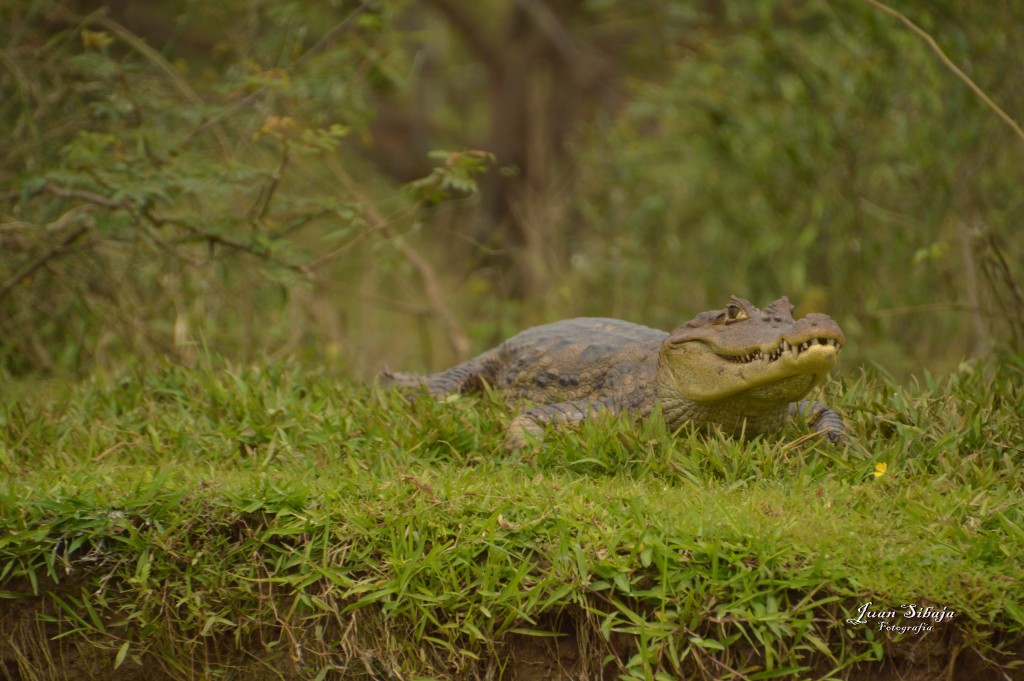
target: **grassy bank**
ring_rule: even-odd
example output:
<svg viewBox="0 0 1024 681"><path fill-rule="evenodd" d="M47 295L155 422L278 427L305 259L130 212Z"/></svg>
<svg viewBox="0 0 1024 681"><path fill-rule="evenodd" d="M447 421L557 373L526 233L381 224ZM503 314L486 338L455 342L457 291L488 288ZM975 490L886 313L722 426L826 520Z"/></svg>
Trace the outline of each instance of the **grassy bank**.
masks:
<svg viewBox="0 0 1024 681"><path fill-rule="evenodd" d="M406 402L402 397L279 365L141 368L75 385L8 384L0 409L0 673L10 679L89 678L707 678L1020 678L1024 641L1024 511L1022 505L1024 362L1011 358L998 363L965 365L953 376L904 387L867 374L830 385L824 399L844 415L854 434L849 448L835 449L791 433L746 444L683 431L674 438L657 418L637 426L614 420L555 435L535 452L515 454L501 448L509 411L493 398ZM937 619L887 618L891 626L927 625L931 630L881 630L876 619L850 625L866 602L871 613L911 604L955 614Z"/></svg>

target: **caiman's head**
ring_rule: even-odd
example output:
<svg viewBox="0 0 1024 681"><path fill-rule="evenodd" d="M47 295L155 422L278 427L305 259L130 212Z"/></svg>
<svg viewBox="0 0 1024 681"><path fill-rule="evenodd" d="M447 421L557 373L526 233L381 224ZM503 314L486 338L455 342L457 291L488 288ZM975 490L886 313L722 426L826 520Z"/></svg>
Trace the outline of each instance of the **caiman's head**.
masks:
<svg viewBox="0 0 1024 681"><path fill-rule="evenodd" d="M828 315L814 313L794 321L791 303L784 297L760 310L746 300L733 296L725 309L700 313L692 320L674 330L662 345L659 369L659 392L668 389L691 402L705 403L734 398L748 404L757 403L785 405L799 400L820 383L836 361L838 353L845 340L843 332Z"/></svg>

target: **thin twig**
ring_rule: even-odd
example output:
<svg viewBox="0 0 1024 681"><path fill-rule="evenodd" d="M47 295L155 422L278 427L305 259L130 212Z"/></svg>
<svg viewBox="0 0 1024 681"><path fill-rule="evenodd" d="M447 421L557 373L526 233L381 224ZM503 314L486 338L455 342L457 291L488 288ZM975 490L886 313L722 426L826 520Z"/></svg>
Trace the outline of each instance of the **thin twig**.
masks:
<svg viewBox="0 0 1024 681"><path fill-rule="evenodd" d="M147 218L151 220L154 225L159 226L167 223L176 225L186 230L189 234L170 243L199 242L205 242L209 244L223 246L230 249L246 253L269 263L291 270L312 280L315 276L308 267L288 262L275 257L265 250L252 245L241 242L213 233L203 231L185 221L169 218L147 213Z"/></svg>
<svg viewBox="0 0 1024 681"><path fill-rule="evenodd" d="M117 35L121 40L144 57L164 73L187 100L194 104L200 105L205 103L201 97L171 64L158 52L150 46L141 38L122 25L106 16L96 16L90 19L90 23L95 23Z"/></svg>
<svg viewBox="0 0 1024 681"><path fill-rule="evenodd" d="M287 167L290 155L289 148L287 140L281 140L282 151L280 160L278 166L272 174L269 181L264 187L256 201L250 210L251 219L254 224L263 220L268 212L275 193Z"/></svg>
<svg viewBox="0 0 1024 681"><path fill-rule="evenodd" d="M360 6L354 10L343 20L337 24L307 51L288 67L289 71L300 68L310 59L334 42L352 23L352 22L370 6L372 0L364 0Z"/></svg>
<svg viewBox="0 0 1024 681"><path fill-rule="evenodd" d="M310 279L314 279L314 274L309 267L288 262L274 257L264 249L219 235L201 230L183 220L158 214L146 209L139 209L128 199L115 201L97 193L47 183L44 190L60 197L77 199L111 209L122 209L128 211L138 222L145 221L156 227L171 224L182 228L189 232L187 236L174 242L189 241L204 241L210 244L215 244L246 253L275 265L289 269ZM174 255L172 243L155 239L159 244ZM0 290L0 298L9 291L7 286ZM20 275L20 280L28 275Z"/></svg>
<svg viewBox="0 0 1024 681"><path fill-rule="evenodd" d="M81 200L111 209L126 208L125 200L119 201L115 201L97 193L47 183L44 188L47 192L63 198L72 198Z"/></svg>
<svg viewBox="0 0 1024 681"><path fill-rule="evenodd" d="M315 260L306 266L312 271L317 269L323 265L334 260L350 251L367 237L374 233L382 230L398 218L390 218L386 221L370 225L368 227L357 234L348 241L335 249L319 257Z"/></svg>
<svg viewBox="0 0 1024 681"><path fill-rule="evenodd" d="M999 267L999 271L1002 277L1004 285L1010 293L1013 299L1013 303L1016 309L1024 309L1024 293L1022 293L1020 286L1014 277L1010 264L1007 262L1004 251L1000 246L995 234L990 231L987 235L987 243L989 250L993 255L995 260Z"/></svg>
<svg viewBox="0 0 1024 681"><path fill-rule="evenodd" d="M348 191L363 205L374 227L394 243L403 257L416 269L423 284L425 294L432 310L448 333L448 338L460 362L469 358L470 340L446 305L436 274L428 261L407 243L396 236L389 223L376 206L343 168L338 167L334 170Z"/></svg>
<svg viewBox="0 0 1024 681"><path fill-rule="evenodd" d="M116 22L106 17L101 17L98 23L117 35L152 63L170 79L178 89L191 103L199 105L205 104L203 100L171 64L143 40ZM212 130L224 154L230 153L231 146L225 133L220 127L216 125Z"/></svg>
<svg viewBox="0 0 1024 681"><path fill-rule="evenodd" d="M318 287L329 292L340 291L350 298L356 298L382 307L413 316L427 316L434 312L430 308L420 305L393 299L366 292L356 287L347 285L330 279L321 279L316 282Z"/></svg>
<svg viewBox="0 0 1024 681"><path fill-rule="evenodd" d="M388 228L384 228L384 232L395 244L403 256L417 269L424 286L424 291L433 309L446 329L459 361L463 361L469 358L469 352L470 344L469 340L445 304L436 275L429 262L407 243L400 239L395 238Z"/></svg>
<svg viewBox="0 0 1024 681"><path fill-rule="evenodd" d="M87 231L87 226L81 226L69 234L56 246L52 248L34 261L24 267L7 281L0 289L0 299L2 299L16 286L21 282L33 274L35 271L60 254Z"/></svg>
<svg viewBox="0 0 1024 681"><path fill-rule="evenodd" d="M94 24L108 30L141 55L165 75L186 99L193 104L199 105L206 104L202 98L181 75L159 52L151 47L140 37L119 23L105 15L105 9L84 17L76 14L54 2L54 6L68 18L83 24ZM213 130L223 153L228 153L231 147L223 130L218 127Z"/></svg>
<svg viewBox="0 0 1024 681"><path fill-rule="evenodd" d="M963 82L994 112L1024 141L1024 129L998 105L964 72L948 57L932 36L900 12L876 0L863 0L867 3L882 12L898 19L910 30L924 41L946 67Z"/></svg>
<svg viewBox="0 0 1024 681"><path fill-rule="evenodd" d="M369 7L373 0L364 0L361 5L354 10L344 19L327 32L323 37L293 63L284 68L286 72L291 73L302 66L311 58L331 44ZM269 86L262 86L247 96L231 104L228 108L234 110L248 107L267 91ZM194 137L206 128L217 123L227 116L222 113L202 123L187 136L183 143L187 145Z"/></svg>
<svg viewBox="0 0 1024 681"><path fill-rule="evenodd" d="M989 282L992 293L1001 306L1010 309L1021 309L1024 304L1024 297L1000 246L995 234L989 231L982 240L986 248L982 255L983 270ZM1019 349L1023 344L1021 338L1024 327L1024 317L1017 317L1010 323L1010 330L1013 337L1013 347ZM1010 297L1009 303L1003 303L999 282Z"/></svg>

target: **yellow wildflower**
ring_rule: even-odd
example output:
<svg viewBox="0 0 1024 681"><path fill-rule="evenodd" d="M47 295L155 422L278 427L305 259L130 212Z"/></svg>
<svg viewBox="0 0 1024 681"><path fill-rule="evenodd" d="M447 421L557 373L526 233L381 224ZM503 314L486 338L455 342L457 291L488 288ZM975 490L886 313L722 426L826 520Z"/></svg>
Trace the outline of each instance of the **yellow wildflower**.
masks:
<svg viewBox="0 0 1024 681"><path fill-rule="evenodd" d="M873 475L877 478L881 477L886 474L887 469L887 465L884 461L879 463L875 464Z"/></svg>

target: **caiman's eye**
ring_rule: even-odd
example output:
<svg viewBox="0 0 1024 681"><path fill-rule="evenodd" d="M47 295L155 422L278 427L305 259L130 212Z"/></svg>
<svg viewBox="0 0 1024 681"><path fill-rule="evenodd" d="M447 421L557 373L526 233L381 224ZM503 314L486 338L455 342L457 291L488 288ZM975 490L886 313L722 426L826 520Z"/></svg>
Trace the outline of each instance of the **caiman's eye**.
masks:
<svg viewBox="0 0 1024 681"><path fill-rule="evenodd" d="M726 323L730 323L744 320L750 317L748 314L743 308L738 305L731 303L726 310Z"/></svg>

